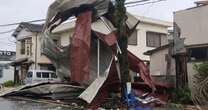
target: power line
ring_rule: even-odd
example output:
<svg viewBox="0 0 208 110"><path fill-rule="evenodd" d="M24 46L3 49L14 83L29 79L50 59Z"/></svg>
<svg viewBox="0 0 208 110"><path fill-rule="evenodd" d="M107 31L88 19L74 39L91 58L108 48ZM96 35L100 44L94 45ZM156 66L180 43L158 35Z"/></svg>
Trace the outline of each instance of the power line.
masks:
<svg viewBox="0 0 208 110"><path fill-rule="evenodd" d="M133 7L137 6L150 4L155 3L161 2L164 1L168 1L166 0L158 0L156 1L152 1L144 3L137 4L133 5L125 6L128 7Z"/></svg>
<svg viewBox="0 0 208 110"><path fill-rule="evenodd" d="M22 22L18 22L16 23L4 24L0 25L0 27L5 27L14 25L18 25ZM27 23L38 22L45 21L45 19L40 19L38 20L26 21Z"/></svg>
<svg viewBox="0 0 208 110"><path fill-rule="evenodd" d="M147 0L137 0L139 1L134 1L126 2L125 5L127 7L133 7L141 5L152 4L150 3L155 3L163 1L167 1L165 0L159 0L155 1ZM16 25L18 25L22 22L15 22L17 23L4 24L0 25L0 27L4 27ZM45 21L45 19L40 19L36 20L26 21L27 23L38 22ZM2 32L3 34L5 33L3 32ZM144 2L146 3L141 3ZM0 33L1 35L1 31Z"/></svg>
<svg viewBox="0 0 208 110"><path fill-rule="evenodd" d="M10 33L16 30L14 29L12 29L7 31L1 32L0 33L1 34L5 34Z"/></svg>
<svg viewBox="0 0 208 110"><path fill-rule="evenodd" d="M9 26L18 25L22 23L23 22L18 22L16 23L4 24L0 25L0 27L5 27ZM45 19L40 19L38 20L26 21L26 23L30 23L37 22L45 21ZM70 17L69 20L74 20L76 18L74 17Z"/></svg>
<svg viewBox="0 0 208 110"><path fill-rule="evenodd" d="M0 41L0 44L4 44L8 46L15 46L17 44L13 43L15 44L11 43L5 42Z"/></svg>
<svg viewBox="0 0 208 110"><path fill-rule="evenodd" d="M150 1L151 0L140 0L138 1L134 1L126 2L125 5L133 4L138 3Z"/></svg>

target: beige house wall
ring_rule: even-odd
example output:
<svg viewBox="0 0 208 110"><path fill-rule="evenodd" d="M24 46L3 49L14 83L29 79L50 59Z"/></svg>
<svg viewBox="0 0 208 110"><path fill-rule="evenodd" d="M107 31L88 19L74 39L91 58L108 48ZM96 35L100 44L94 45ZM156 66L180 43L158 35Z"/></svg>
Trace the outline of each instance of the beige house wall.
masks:
<svg viewBox="0 0 208 110"><path fill-rule="evenodd" d="M31 57L25 54L23 54L25 55L21 54L21 40L27 38L28 39L32 39L33 36L35 36L35 34L27 31L26 29L23 29L19 34L17 37L16 46L16 59L25 58ZM25 50L28 45L27 43L25 46Z"/></svg>
<svg viewBox="0 0 208 110"><path fill-rule="evenodd" d="M51 64L51 61L45 56L41 54L41 34L39 33L25 32L25 30L22 30L18 36L17 35L16 50L16 59L27 58L30 60L34 62L29 68L32 69L40 69L39 63L40 64ZM25 54L21 54L21 42L23 39L25 40L30 39L32 40L31 44L27 43L25 45ZM32 46L32 50L31 54L27 55L27 47L29 47ZM22 36L27 37L29 38L23 38L24 37ZM37 40L37 42L35 41ZM36 38L37 36L37 39Z"/></svg>
<svg viewBox="0 0 208 110"><path fill-rule="evenodd" d="M174 20L178 25L181 29L181 37L184 38L185 38L185 43L186 45L190 45L207 44L208 42L208 24L207 22L208 18L208 14L207 9L208 11L208 4L207 6L203 6L191 9L179 11L175 12L174 16Z"/></svg>
<svg viewBox="0 0 208 110"><path fill-rule="evenodd" d="M41 53L41 36L40 32L37 36L37 64L52 64L50 60L44 55ZM32 56L35 58L35 55ZM34 46L35 46L35 45L34 44ZM35 53L35 50L34 51ZM40 68L39 67L39 69L40 69Z"/></svg>
<svg viewBox="0 0 208 110"><path fill-rule="evenodd" d="M184 10L178 11L174 13L174 20L180 28L181 30L181 37L184 38L185 38L185 45L188 46L194 45L195 46L203 44L208 44L208 14L207 9L208 11L208 5L206 5L204 6L191 8L191 9ZM197 73L193 68L194 64L202 63L200 62L188 62L187 65L188 78L189 86L191 89L195 89L193 87L193 76Z"/></svg>

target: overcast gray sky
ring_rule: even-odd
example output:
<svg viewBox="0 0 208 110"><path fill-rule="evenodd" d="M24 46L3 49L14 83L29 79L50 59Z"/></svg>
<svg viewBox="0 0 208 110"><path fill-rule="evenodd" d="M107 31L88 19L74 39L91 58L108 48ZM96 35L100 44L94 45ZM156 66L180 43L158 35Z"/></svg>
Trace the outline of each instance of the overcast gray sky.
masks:
<svg viewBox="0 0 208 110"><path fill-rule="evenodd" d="M0 15L1 13L0 20L0 25L3 24L18 22L30 21L31 20L44 19L46 15L47 10L48 6L55 0L1 0L0 3ZM176 11L188 8L194 6L194 1L197 1L195 0L168 0L166 1L162 1L162 2L145 5L141 6L129 7L128 10L129 12L137 15L150 17L154 18L168 21L172 21L173 17L173 12ZM15 50L15 40L12 36L11 38L11 33L7 33L9 34L0 34L0 50ZM0 33L6 31L13 29L14 29L18 26L10 26L8 27L0 27ZM126 0L129 1L135 1L133 0Z"/></svg>

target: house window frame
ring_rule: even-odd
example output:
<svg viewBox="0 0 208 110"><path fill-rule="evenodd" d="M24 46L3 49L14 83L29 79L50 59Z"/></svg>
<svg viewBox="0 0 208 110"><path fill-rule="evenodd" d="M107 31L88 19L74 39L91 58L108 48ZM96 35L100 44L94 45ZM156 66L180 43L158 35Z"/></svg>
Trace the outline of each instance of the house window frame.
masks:
<svg viewBox="0 0 208 110"><path fill-rule="evenodd" d="M20 51L21 55L24 55L26 52L26 48L25 50L26 44L26 40L24 39L19 42L21 42Z"/></svg>
<svg viewBox="0 0 208 110"><path fill-rule="evenodd" d="M156 32L150 31L146 31L146 46L148 47L152 47L156 48L161 46L161 35L163 34ZM158 34L159 36L159 46L155 46L149 45L148 40L149 42L148 33ZM155 37L155 36L154 35L154 37Z"/></svg>
<svg viewBox="0 0 208 110"><path fill-rule="evenodd" d="M3 69L0 69L0 78L3 78Z"/></svg>
<svg viewBox="0 0 208 110"><path fill-rule="evenodd" d="M135 39L136 43L131 43L129 40L131 37L134 37L132 36L129 36L128 40L128 45L137 46L138 44L138 30L133 30L135 31L131 34L133 35L135 32L136 36L136 41Z"/></svg>
<svg viewBox="0 0 208 110"><path fill-rule="evenodd" d="M189 47L186 49L188 54L188 55L187 58L188 56L187 61L190 62L201 62L208 61L208 46L201 46L197 47ZM205 56L207 57L200 59L194 59L196 60L191 59L191 53L192 55L191 51L192 53L191 49L197 49L198 48L205 48L206 50L206 55Z"/></svg>

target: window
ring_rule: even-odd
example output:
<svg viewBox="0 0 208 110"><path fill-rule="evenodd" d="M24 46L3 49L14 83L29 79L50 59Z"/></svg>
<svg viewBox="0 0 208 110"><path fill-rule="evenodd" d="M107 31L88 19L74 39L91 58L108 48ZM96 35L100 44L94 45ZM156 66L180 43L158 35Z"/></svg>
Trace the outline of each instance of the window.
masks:
<svg viewBox="0 0 208 110"><path fill-rule="evenodd" d="M57 75L55 73L51 73L51 78L57 78Z"/></svg>
<svg viewBox="0 0 208 110"><path fill-rule="evenodd" d="M49 73L47 72L42 72L42 78L49 78Z"/></svg>
<svg viewBox="0 0 208 110"><path fill-rule="evenodd" d="M56 71L56 68L51 64L40 64L40 70L47 70Z"/></svg>
<svg viewBox="0 0 208 110"><path fill-rule="evenodd" d="M128 45L137 45L137 32L136 29L128 39Z"/></svg>
<svg viewBox="0 0 208 110"><path fill-rule="evenodd" d="M0 78L4 77L3 76L3 71L4 70L0 69Z"/></svg>
<svg viewBox="0 0 208 110"><path fill-rule="evenodd" d="M41 72L37 72L36 75L37 78L41 78Z"/></svg>
<svg viewBox="0 0 208 110"><path fill-rule="evenodd" d="M27 48L27 55L30 55L30 50L28 49L30 49L28 45Z"/></svg>
<svg viewBox="0 0 208 110"><path fill-rule="evenodd" d="M21 54L25 54L25 40L22 40L21 43L21 49L20 47L21 51L20 49L21 53Z"/></svg>
<svg viewBox="0 0 208 110"><path fill-rule="evenodd" d="M34 74L32 72L28 72L27 75L28 78L32 78L32 74Z"/></svg>
<svg viewBox="0 0 208 110"><path fill-rule="evenodd" d="M208 47L199 47L195 48L189 48L188 50L189 56L188 60L189 58L189 61L197 61L208 60Z"/></svg>
<svg viewBox="0 0 208 110"><path fill-rule="evenodd" d="M146 45L149 47L160 47L161 45L161 34L160 33L152 32L147 32L146 35Z"/></svg>
<svg viewBox="0 0 208 110"><path fill-rule="evenodd" d="M62 47L61 46L60 44L61 44L59 39L53 39L53 41L58 47Z"/></svg>

